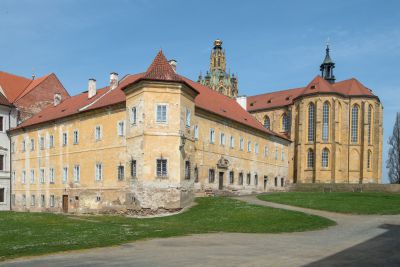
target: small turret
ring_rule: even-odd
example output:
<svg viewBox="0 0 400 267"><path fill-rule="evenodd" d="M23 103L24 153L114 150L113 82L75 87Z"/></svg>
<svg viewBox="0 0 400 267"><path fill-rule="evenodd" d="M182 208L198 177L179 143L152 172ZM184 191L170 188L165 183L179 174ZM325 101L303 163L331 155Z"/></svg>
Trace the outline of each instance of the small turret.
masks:
<svg viewBox="0 0 400 267"><path fill-rule="evenodd" d="M326 54L325 58L323 62L320 66L321 76L330 83L334 83L335 81L335 77L333 73L333 69L335 68L335 64L332 60L329 53L330 51L329 44L327 44L326 49Z"/></svg>

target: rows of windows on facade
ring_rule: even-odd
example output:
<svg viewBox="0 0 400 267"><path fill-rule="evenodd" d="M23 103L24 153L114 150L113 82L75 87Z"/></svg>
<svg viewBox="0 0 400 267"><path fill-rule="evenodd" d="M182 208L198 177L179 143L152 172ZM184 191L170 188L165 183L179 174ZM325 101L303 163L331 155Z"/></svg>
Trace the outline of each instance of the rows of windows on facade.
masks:
<svg viewBox="0 0 400 267"><path fill-rule="evenodd" d="M351 109L351 126L350 139L352 144L359 144L360 112L360 105L354 104ZM310 103L308 107L308 116L307 139L308 143L314 143L316 136L316 122L315 103ZM330 139L330 104L326 101L323 105L322 122L322 142L328 143ZM368 145L372 146L373 117L372 119L373 108L372 105L368 105L367 114L367 139ZM328 148L324 147L321 152L321 167L325 168L329 168L329 158L330 152ZM289 132L290 128L290 114L284 113L281 118L282 132ZM307 168L315 168L315 151L310 147L307 154ZM367 157L367 170L372 170L372 150L368 148ZM265 115L264 122L264 127L270 130L270 118Z"/></svg>
<svg viewBox="0 0 400 267"><path fill-rule="evenodd" d="M159 158L156 161L156 176L162 178L168 178L168 164L167 159ZM167 123L168 113L168 106L164 104L158 104L156 107L156 123ZM40 136L38 141L40 150L47 149L51 149L55 147L55 140L54 135L48 135L47 147L45 137ZM35 151L35 138L29 139L29 151L27 148L27 140L22 140L22 152ZM103 180L103 163L96 163L95 170L95 180L99 181ZM137 107L132 107L130 114L130 122L132 127L136 127L138 120ZM103 137L103 130L101 125L96 125L94 131L95 142L101 141ZM252 140L247 140L247 152L251 154L254 146L254 153L259 155L259 147L258 143L252 144ZM73 182L80 183L80 166L76 164L73 168ZM125 136L125 121L119 121L117 125L117 134L121 137ZM125 176L125 168L124 164L120 164L117 168L117 176L120 181L124 180ZM279 152L279 148L275 147L274 159L284 161L286 157L284 151ZM132 178L136 178L136 160L130 159L130 173ZM191 162L185 161L185 179L191 179ZM48 180L51 184L55 183L55 172L54 168L49 168L48 173ZM39 169L39 183L46 183L46 169ZM68 146L68 132L62 132L61 147ZM68 167L63 167L62 172L62 183L68 183ZM73 130L73 145L79 145L79 130ZM186 126L191 128L191 111L186 108ZM209 140L210 144L215 144L215 130L210 128L210 136ZM27 183L27 175L26 170L22 170L21 177L21 184ZM220 145L225 147L226 143L225 133L220 132ZM194 124L194 136L196 141L199 140L199 126ZM230 150L235 148L235 137L231 134L229 141ZM33 168L30 172L30 176L29 183L35 184L35 171ZM239 139L239 150L244 151L245 140L241 136ZM268 146L264 146L264 156L267 157L270 155ZM198 181L198 172L196 167L194 171L195 180ZM13 171L12 176L13 183L15 183L15 171ZM12 143L12 152L15 152L15 145Z"/></svg>

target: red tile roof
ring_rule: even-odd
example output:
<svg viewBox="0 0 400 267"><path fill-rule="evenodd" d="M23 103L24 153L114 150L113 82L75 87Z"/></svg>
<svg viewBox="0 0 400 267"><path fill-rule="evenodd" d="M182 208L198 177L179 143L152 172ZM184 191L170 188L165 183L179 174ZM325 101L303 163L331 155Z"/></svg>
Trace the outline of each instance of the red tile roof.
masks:
<svg viewBox="0 0 400 267"><path fill-rule="evenodd" d="M46 122L55 120L83 112L120 103L125 103L126 99L123 89L141 80L171 81L183 83L199 93L195 99L195 106L202 109L268 134L280 137L280 138L289 139L285 136L271 131L265 128L250 114L241 107L236 101L217 92L209 88L177 74L173 70L162 53L161 50L146 72L127 76L121 80L117 88L111 90L108 86L98 90L96 95L89 99L86 92L69 98L65 100L57 106L52 106L45 109L31 118L24 122L14 129L22 128Z"/></svg>
<svg viewBox="0 0 400 267"><path fill-rule="evenodd" d="M5 72L0 71L0 86L3 90L5 96L10 103L14 103L30 92L50 76L55 74L52 73L36 79L30 79Z"/></svg>
<svg viewBox="0 0 400 267"><path fill-rule="evenodd" d="M0 105L9 106L10 106L10 107L14 105L10 103L4 95L0 92Z"/></svg>
<svg viewBox="0 0 400 267"><path fill-rule="evenodd" d="M291 105L296 98L313 94L328 94L326 93L338 94L346 97L357 96L374 97L380 99L373 94L371 90L363 85L357 80L353 78L331 84L320 76L316 76L307 86L303 87L263 94L259 95L251 96L247 98L247 111L252 112L259 110L264 110L278 108Z"/></svg>

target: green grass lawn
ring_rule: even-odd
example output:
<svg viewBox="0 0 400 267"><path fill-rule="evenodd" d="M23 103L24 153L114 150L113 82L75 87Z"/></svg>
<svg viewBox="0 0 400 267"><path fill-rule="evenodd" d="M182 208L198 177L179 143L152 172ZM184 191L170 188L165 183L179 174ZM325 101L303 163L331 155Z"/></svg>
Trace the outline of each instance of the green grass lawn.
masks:
<svg viewBox="0 0 400 267"><path fill-rule="evenodd" d="M400 214L400 194L384 193L343 193L297 192L289 192L287 193L276 193L260 195L257 197L262 200L308 208L342 213L363 214Z"/></svg>
<svg viewBox="0 0 400 267"><path fill-rule="evenodd" d="M119 216L73 216L44 213L34 213L0 212L0 260L30 255L35 255L53 252L113 245L146 238L166 237L215 232L270 233L304 231L324 228L336 223L321 217L308 215L301 213L248 204L240 201L227 198L215 197L213 198L196 198L198 204L186 212L177 215L166 217L144 219L130 218Z"/></svg>

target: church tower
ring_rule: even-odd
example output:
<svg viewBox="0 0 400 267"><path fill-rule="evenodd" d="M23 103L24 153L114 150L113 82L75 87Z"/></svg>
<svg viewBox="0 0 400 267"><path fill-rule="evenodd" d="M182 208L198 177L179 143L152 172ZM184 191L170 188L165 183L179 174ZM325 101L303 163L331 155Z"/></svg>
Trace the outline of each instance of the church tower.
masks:
<svg viewBox="0 0 400 267"><path fill-rule="evenodd" d="M335 77L333 73L333 69L335 68L335 64L332 60L329 53L330 51L329 44L327 44L326 49L326 55L324 60L320 67L321 75L322 77L330 83L335 83Z"/></svg>
<svg viewBox="0 0 400 267"><path fill-rule="evenodd" d="M219 38L214 41L214 46L211 52L210 59L210 66L209 70L204 77L200 74L198 78L198 82L213 89L214 90L231 98L236 98L238 94L238 81L237 76L226 72L226 58L225 51L222 47L222 42Z"/></svg>

